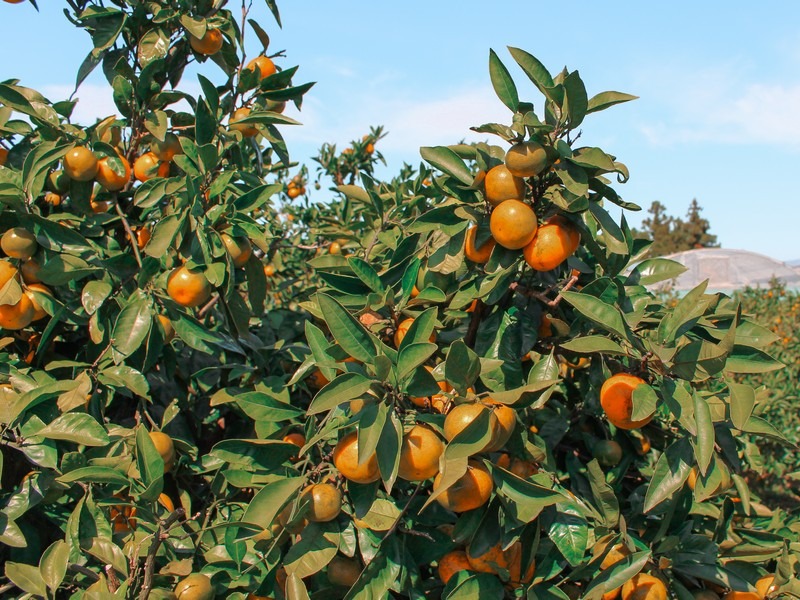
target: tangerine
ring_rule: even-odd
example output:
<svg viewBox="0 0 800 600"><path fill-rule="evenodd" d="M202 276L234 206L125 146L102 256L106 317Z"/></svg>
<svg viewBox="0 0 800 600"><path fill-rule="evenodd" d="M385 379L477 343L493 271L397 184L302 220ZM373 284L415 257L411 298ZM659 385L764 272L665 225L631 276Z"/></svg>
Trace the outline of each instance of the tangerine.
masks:
<svg viewBox="0 0 800 600"><path fill-rule="evenodd" d="M6 231L0 238L0 247L7 256L14 258L26 260L31 258L36 252L39 246L35 236L27 230L21 227L14 227Z"/></svg>
<svg viewBox="0 0 800 600"><path fill-rule="evenodd" d="M625 583L622 587L621 596L622 600L667 600L668 594L665 584L658 578L645 573L639 573Z"/></svg>
<svg viewBox="0 0 800 600"><path fill-rule="evenodd" d="M211 285L203 273L191 270L184 265L173 270L168 278L167 289L168 295L176 302L182 306L187 307L196 307L206 302L210 297L212 292Z"/></svg>
<svg viewBox="0 0 800 600"><path fill-rule="evenodd" d="M246 107L241 107L234 112L230 124L231 129L241 132L245 138L255 137L259 132L258 128L253 123L239 123L239 121L248 117L251 113L251 109Z"/></svg>
<svg viewBox="0 0 800 600"><path fill-rule="evenodd" d="M150 431L149 435L152 442L164 463L164 471L165 473L171 470L174 465L176 456L175 451L174 444L170 436L160 431Z"/></svg>
<svg viewBox="0 0 800 600"><path fill-rule="evenodd" d="M521 178L535 176L545 170L549 162L548 155L544 147L540 144L534 141L528 141L515 144L507 151L505 158L505 165L510 173L514 176Z"/></svg>
<svg viewBox="0 0 800 600"><path fill-rule="evenodd" d="M379 479L380 475L378 467L377 458L374 452L363 462L359 464L358 455L358 439L357 432L352 432L341 439L334 448L333 457L334 464L338 471L347 479L356 483L370 483Z"/></svg>
<svg viewBox="0 0 800 600"><path fill-rule="evenodd" d="M627 430L641 428L652 420L652 415L638 421L631 420L633 409L632 396L634 388L646 383L642 378L623 373L619 373L612 376L604 382L600 392L600 403L610 422L618 428Z"/></svg>
<svg viewBox="0 0 800 600"><path fill-rule="evenodd" d="M529 244L536 234L538 225L536 215L530 206L518 200L511 199L503 202L494 209L490 218L490 227L494 240L500 245L508 249L520 249Z"/></svg>
<svg viewBox="0 0 800 600"><path fill-rule="evenodd" d="M487 503L491 495L493 488L492 476L484 465L476 460L469 459L466 473L439 495L435 498L443 507L454 512L463 512L477 508ZM438 488L441 478L441 472L434 479L434 489Z"/></svg>
<svg viewBox="0 0 800 600"><path fill-rule="evenodd" d="M108 191L117 191L123 188L127 184L130 179L131 171L130 163L122 156L116 157L122 164L123 173L121 174L114 170L109 163L109 157L103 157L98 162L97 172L95 177L97 182Z"/></svg>
<svg viewBox="0 0 800 600"><path fill-rule="evenodd" d="M179 581L174 590L177 600L213 600L215 596L214 588L209 577L204 574L198 573L193 573Z"/></svg>
<svg viewBox="0 0 800 600"><path fill-rule="evenodd" d="M274 74L277 72L276 66L272 60L266 56L258 56L250 61L245 68L258 73L261 80Z"/></svg>
<svg viewBox="0 0 800 600"><path fill-rule="evenodd" d="M473 225L468 228L465 239L465 244L464 249L466 258L471 261L476 263L483 264L488 261L496 244L495 240L491 237L483 243L480 247L476 247L477 226Z"/></svg>
<svg viewBox="0 0 800 600"><path fill-rule="evenodd" d="M80 146L72 148L63 158L64 167L64 171L70 179L83 182L93 180L98 170L98 159L90 149Z"/></svg>
<svg viewBox="0 0 800 600"><path fill-rule="evenodd" d="M531 242L524 247L523 252L527 264L532 268L538 271L548 271L557 267L573 254L578 247L580 240L580 235L577 229L566 219L561 218L550 220L538 228Z"/></svg>
<svg viewBox="0 0 800 600"><path fill-rule="evenodd" d="M150 151L145 153L138 157L134 163L133 170L135 178L140 182L144 182L156 177L168 177L170 167L168 162L162 162L154 152Z"/></svg>
<svg viewBox="0 0 800 600"><path fill-rule="evenodd" d="M435 476L439 471L439 460L444 451L444 444L436 433L431 429L422 425L415 425L409 432L404 435L401 448L398 471L398 477L407 481L422 481Z"/></svg>
<svg viewBox="0 0 800 600"><path fill-rule="evenodd" d="M330 483L318 483L310 486L303 491L301 498L307 500L307 519L311 522L328 522L334 519L340 514L342 506L342 495L340 490Z"/></svg>
<svg viewBox="0 0 800 600"><path fill-rule="evenodd" d="M226 250L230 256L233 263L234 267L239 268L243 267L247 262L252 254L252 246L248 238L244 237L234 237L226 233L222 233L221 238Z"/></svg>
<svg viewBox="0 0 800 600"><path fill-rule="evenodd" d="M199 54L208 56L217 53L222 47L224 39L221 32L217 29L207 29L205 33L202 37L196 37L190 33L189 40L192 49Z"/></svg>
<svg viewBox="0 0 800 600"><path fill-rule="evenodd" d="M445 584L458 572L466 570L471 570L471 566L466 553L462 550L454 550L441 557L438 562L438 574L441 581Z"/></svg>
<svg viewBox="0 0 800 600"><path fill-rule="evenodd" d="M32 321L35 314L35 308L29 296L23 293L18 302L14 304L8 304L0 305L0 327L10 330L19 330L28 326Z"/></svg>
<svg viewBox="0 0 800 600"><path fill-rule="evenodd" d="M524 199L525 189L524 181L520 178L513 175L505 165L501 164L494 167L487 172L484 181L484 190L486 200L493 206L497 206L501 203L507 200L520 200Z"/></svg>

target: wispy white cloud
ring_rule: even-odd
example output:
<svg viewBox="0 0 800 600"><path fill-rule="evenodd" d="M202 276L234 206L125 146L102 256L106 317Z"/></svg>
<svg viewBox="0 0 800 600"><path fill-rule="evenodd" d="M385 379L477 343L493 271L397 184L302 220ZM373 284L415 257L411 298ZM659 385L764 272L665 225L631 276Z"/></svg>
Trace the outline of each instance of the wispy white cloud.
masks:
<svg viewBox="0 0 800 600"><path fill-rule="evenodd" d="M800 84L771 83L747 80L739 74L744 69L736 69L734 65L727 65L714 69L702 69L687 73L659 73L655 76L660 82L656 91L650 90L650 94L661 99L656 112L665 117L641 125L639 129L651 144L661 145L701 142L712 142L730 144L759 144L770 143L796 149L800 147ZM643 100L647 103L647 94L642 94ZM671 88L671 93L666 93L665 88Z"/></svg>

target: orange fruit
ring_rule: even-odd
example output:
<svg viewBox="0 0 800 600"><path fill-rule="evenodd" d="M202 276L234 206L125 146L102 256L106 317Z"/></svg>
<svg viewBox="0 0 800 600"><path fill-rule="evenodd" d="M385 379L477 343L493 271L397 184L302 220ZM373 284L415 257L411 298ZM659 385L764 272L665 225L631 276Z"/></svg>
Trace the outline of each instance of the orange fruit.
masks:
<svg viewBox="0 0 800 600"><path fill-rule="evenodd" d="M178 136L173 133L169 132L165 135L164 142L156 139L150 144L151 153L152 151L160 161L168 162L173 160L176 155L183 154L183 150Z"/></svg>
<svg viewBox="0 0 800 600"><path fill-rule="evenodd" d="M693 466L691 470L687 479L687 483L690 489L693 490L695 489L697 480L699 475L699 470L697 466Z"/></svg>
<svg viewBox="0 0 800 600"><path fill-rule="evenodd" d="M149 434L150 438L159 454L162 458L164 463L164 471L165 473L171 470L174 465L176 457L174 446L172 439L169 435L159 431L151 431Z"/></svg>
<svg viewBox="0 0 800 600"><path fill-rule="evenodd" d="M19 301L15 304L8 304L0 305L0 327L10 330L19 330L28 326L32 321L35 314L35 308L29 296L23 293Z"/></svg>
<svg viewBox="0 0 800 600"><path fill-rule="evenodd" d="M493 238L500 245L508 249L521 249L531 242L536 233L538 225L536 215L530 206L518 200L506 200L497 206L492 212L490 219L490 227Z"/></svg>
<svg viewBox="0 0 800 600"><path fill-rule="evenodd" d="M342 506L342 495L339 489L329 483L320 483L309 486L302 493L301 498L307 502L307 510L306 517L311 522L327 522L333 520L340 514Z"/></svg>
<svg viewBox="0 0 800 600"><path fill-rule="evenodd" d="M151 238L151 232L149 228L145 226L141 226L135 230L135 234L138 248L143 249Z"/></svg>
<svg viewBox="0 0 800 600"><path fill-rule="evenodd" d="M332 242L329 247L328 249L328 253L334 255L342 254L341 253L341 245L337 242Z"/></svg>
<svg viewBox="0 0 800 600"><path fill-rule="evenodd" d="M286 105L286 101L277 101L267 99L265 107L268 111L275 112L281 114L285 111Z"/></svg>
<svg viewBox="0 0 800 600"><path fill-rule="evenodd" d="M41 281L38 275L41 268L40 264L37 260L30 258L21 265L20 271L24 282L28 284L36 283L40 283Z"/></svg>
<svg viewBox="0 0 800 600"><path fill-rule="evenodd" d="M466 553L462 550L454 550L446 554L439 559L438 564L438 574L441 581L445 584L457 573L464 570L471 570L471 566Z"/></svg>
<svg viewBox="0 0 800 600"><path fill-rule="evenodd" d="M301 194L301 188L294 187L290 187L287 191L287 194L290 199L298 198Z"/></svg>
<svg viewBox="0 0 800 600"><path fill-rule="evenodd" d="M486 451L493 445L495 438L498 434L500 427L494 412L484 405L478 402L470 402L455 406L448 413L445 419L443 430L446 439L450 442L476 419L481 415L488 411L490 415L489 420L489 426L492 436L485 446L480 451Z"/></svg>
<svg viewBox="0 0 800 600"><path fill-rule="evenodd" d="M64 171L70 179L83 182L93 180L98 170L98 159L89 148L78 146L69 151L63 158L64 167Z"/></svg>
<svg viewBox="0 0 800 600"><path fill-rule="evenodd" d="M495 402L490 399L486 401L492 411L497 423L494 434L490 446L485 450L489 452L496 452L503 448L508 441L512 434L516 425L516 411L512 408L504 404Z"/></svg>
<svg viewBox="0 0 800 600"><path fill-rule="evenodd" d="M174 594L177 600L213 600L215 596L214 588L209 577L200 573L193 573L179 581L174 590Z"/></svg>
<svg viewBox="0 0 800 600"><path fill-rule="evenodd" d="M250 123L237 123L237 121L247 118L251 114L251 109L246 107L241 107L234 112L231 120L230 121L230 129L240 131L245 138L254 137L260 132L255 125Z"/></svg>
<svg viewBox="0 0 800 600"><path fill-rule="evenodd" d="M483 573L497 573L501 570L508 570L508 560L499 542L488 549L482 554L478 555L474 555L468 552L467 557L471 570Z"/></svg>
<svg viewBox="0 0 800 600"><path fill-rule="evenodd" d="M622 585L621 596L622 600L667 600L668 594L666 586L660 579L645 573L639 573Z"/></svg>
<svg viewBox="0 0 800 600"><path fill-rule="evenodd" d="M767 575L762 577L756 582L755 586L761 598L764 598L775 591L778 587L773 584L775 579L774 575Z"/></svg>
<svg viewBox="0 0 800 600"><path fill-rule="evenodd" d="M488 261L496 244L495 240L491 237L487 240L480 247L476 247L477 226L474 225L469 227L466 234L464 250L466 258L471 261L476 263L483 264Z"/></svg>
<svg viewBox="0 0 800 600"><path fill-rule="evenodd" d="M104 157L99 160L97 172L95 178L98 183L108 191L117 191L123 188L129 182L131 173L131 168L129 162L123 156L116 157L121 161L123 168L123 175L118 173L108 164L109 157Z"/></svg>
<svg viewBox="0 0 800 600"><path fill-rule="evenodd" d="M0 147L0 166L4 166L6 164L8 155L8 151L5 147ZM24 0L20 0L18 1L22 1Z"/></svg>
<svg viewBox="0 0 800 600"><path fill-rule="evenodd" d="M377 458L374 453L366 459L363 463L359 463L358 458L358 445L357 432L352 432L341 439L334 448L333 457L334 464L338 471L347 479L356 483L370 483L379 479L380 475L378 467Z"/></svg>
<svg viewBox="0 0 800 600"><path fill-rule="evenodd" d="M721 600L762 600L765 598L758 593L741 591L732 590L724 595Z"/></svg>
<svg viewBox="0 0 800 600"><path fill-rule="evenodd" d="M636 452L641 456L645 455L650 451L651 447L651 442L648 436L642 435L641 437L635 438L634 443Z"/></svg>
<svg viewBox="0 0 800 600"><path fill-rule="evenodd" d="M306 440L305 436L301 433L297 432L293 432L286 435L282 438L283 443L284 442L293 444L299 448L301 448L306 444Z"/></svg>
<svg viewBox="0 0 800 600"><path fill-rule="evenodd" d="M577 229L565 219L559 218L550 220L538 228L531 242L524 247L523 252L525 260L530 267L538 271L548 271L557 267L573 254L578 247L580 240L580 235Z"/></svg>
<svg viewBox="0 0 800 600"><path fill-rule="evenodd" d="M533 580L535 568L535 561L531 560L524 574L522 572L522 545L518 540L504 552L508 566L509 584L515 587L529 583Z"/></svg>
<svg viewBox="0 0 800 600"><path fill-rule="evenodd" d="M199 54L206 55L212 55L216 53L222 48L223 42L223 37L221 32L216 29L207 29L204 35L199 38L189 33L189 41L193 50Z"/></svg>
<svg viewBox="0 0 800 600"><path fill-rule="evenodd" d="M395 347L398 349L414 321L414 318L407 318L398 324L398 325L394 335L394 339ZM431 333L428 341L431 343L435 343L436 337L435 331Z"/></svg>
<svg viewBox="0 0 800 600"><path fill-rule="evenodd" d="M632 400L633 391L636 387L645 383L644 379L628 374L620 373L612 376L604 382L600 392L600 403L609 421L618 428L627 430L640 428L652 420L652 415L639 421L632 421L631 417L633 409Z"/></svg>
<svg viewBox="0 0 800 600"><path fill-rule="evenodd" d="M163 331L164 337L164 342L168 344L171 342L175 335L175 331L173 326L169 318L166 315L160 314L156 316Z"/></svg>
<svg viewBox="0 0 800 600"><path fill-rule="evenodd" d="M48 313L43 308L37 300L33 291L38 292L52 297L52 293L51 290L41 283L35 283L27 286L25 294L29 299L34 309L34 314L31 321L37 321L48 316Z"/></svg>
<svg viewBox="0 0 800 600"><path fill-rule="evenodd" d="M362 570L360 563L356 560L352 558L348 558L340 555L335 555L327 567L327 577L331 584L349 588L353 586L359 578Z"/></svg>
<svg viewBox="0 0 800 600"><path fill-rule="evenodd" d="M14 227L6 231L0 238L0 247L7 256L14 258L26 260L32 257L37 251L39 246L34 235L27 230L21 227Z"/></svg>
<svg viewBox="0 0 800 600"><path fill-rule="evenodd" d="M606 570L622 560L631 554L630 550L623 544L619 543L610 550L603 559L600 566L601 570ZM603 596L603 600L614 600L619 597L622 588L618 587L606 592ZM608 541L598 543L593 550L594 556L598 556L605 552Z"/></svg>
<svg viewBox="0 0 800 600"><path fill-rule="evenodd" d="M108 211L111 206L110 202L105 200L97 201L92 199L90 202L91 210L92 208L93 213L98 214L104 213Z"/></svg>
<svg viewBox="0 0 800 600"><path fill-rule="evenodd" d="M544 147L535 141L528 141L515 144L507 151L505 158L505 164L511 174L521 178L535 176L544 171L549 162L547 153Z"/></svg>
<svg viewBox="0 0 800 600"><path fill-rule="evenodd" d="M493 483L491 475L486 467L476 460L469 459L466 473L451 486L435 498L443 507L454 512L463 512L477 508L487 503L493 490ZM441 472L434 479L434 489L438 488L440 482Z"/></svg>
<svg viewBox="0 0 800 600"><path fill-rule="evenodd" d="M268 264L264 266L264 273L266 277L270 277L274 276L276 271L274 266L272 264Z"/></svg>
<svg viewBox="0 0 800 600"><path fill-rule="evenodd" d="M264 79L277 72L277 70L272 60L265 56L258 56L250 61L245 68L248 70L256 71L259 75L260 79Z"/></svg>
<svg viewBox="0 0 800 600"><path fill-rule="evenodd" d="M59 194L51 192L47 192L44 197L45 203L51 206L58 206L62 203L62 198Z"/></svg>
<svg viewBox="0 0 800 600"><path fill-rule="evenodd" d="M243 267L247 262L252 254L252 247L248 238L244 237L233 237L226 233L222 233L221 238L226 250L231 257L234 267L239 268Z"/></svg>
<svg viewBox="0 0 800 600"><path fill-rule="evenodd" d="M173 270L168 278L167 289L168 295L176 302L185 307L196 307L208 301L211 296L212 290L211 286L204 274L199 271L192 271L185 266L181 266Z"/></svg>
<svg viewBox="0 0 800 600"><path fill-rule="evenodd" d="M493 167L487 172L484 181L484 186L485 198L491 205L496 206L507 200L520 200L524 199L525 189L524 181L520 178L513 175L504 164Z"/></svg>
<svg viewBox="0 0 800 600"><path fill-rule="evenodd" d="M0 290L10 279L17 277L19 273L18 269L12 265L10 261L6 260L0 260Z"/></svg>
<svg viewBox="0 0 800 600"><path fill-rule="evenodd" d="M407 481L421 481L435 476L439 471L439 460L444 451L444 444L436 433L431 429L422 425L416 425L403 437L398 470L398 477Z"/></svg>
<svg viewBox="0 0 800 600"><path fill-rule="evenodd" d="M136 507L127 505L120 504L109 507L109 519L112 525L114 533L119 534L127 533L136 527ZM115 494L114 497L123 499L122 494Z"/></svg>
<svg viewBox="0 0 800 600"><path fill-rule="evenodd" d="M151 151L145 153L138 157L134 163L133 170L135 178L140 182L144 182L155 177L167 177L169 174L169 163L160 161L155 153Z"/></svg>

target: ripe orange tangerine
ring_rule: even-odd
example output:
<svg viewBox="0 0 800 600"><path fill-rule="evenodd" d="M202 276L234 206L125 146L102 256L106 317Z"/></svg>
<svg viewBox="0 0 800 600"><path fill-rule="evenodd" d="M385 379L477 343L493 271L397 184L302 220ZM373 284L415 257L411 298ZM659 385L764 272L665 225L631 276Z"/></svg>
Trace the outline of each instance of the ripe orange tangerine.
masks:
<svg viewBox="0 0 800 600"><path fill-rule="evenodd" d="M443 429L445 437L449 441L451 441L481 415L487 412L489 413L489 428L492 434L491 438L479 452L487 451L492 446L500 428L500 426L493 411L481 403L477 402L468 402L454 407L449 411L445 420Z"/></svg>
<svg viewBox="0 0 800 600"><path fill-rule="evenodd" d="M244 237L234 237L226 233L221 233L221 239L233 263L234 267L239 268L244 267L252 254L252 246L248 238Z"/></svg>
<svg viewBox="0 0 800 600"><path fill-rule="evenodd" d="M109 157L104 157L99 160L97 172L95 177L97 182L108 191L117 191L123 188L127 184L130 179L131 169L129 162L124 157L118 156L118 160L122 163L123 171L122 175L116 172L109 163Z"/></svg>
<svg viewBox="0 0 800 600"><path fill-rule="evenodd" d="M625 583L622 587L621 596L622 600L667 600L668 594L665 584L658 578L645 573L639 573Z"/></svg>
<svg viewBox="0 0 800 600"><path fill-rule="evenodd" d="M39 247L38 243L34 234L21 227L15 227L5 231L0 239L0 247L7 256L14 258L26 260L31 258L37 251Z"/></svg>
<svg viewBox="0 0 800 600"><path fill-rule="evenodd" d="M492 440L486 451L491 452L495 452L501 450L506 444L512 435L516 425L516 412L513 408L498 402L488 399L486 403L492 411L497 423Z"/></svg>
<svg viewBox="0 0 800 600"><path fill-rule="evenodd" d="M170 436L160 431L151 431L149 434L151 440L164 463L164 471L165 473L171 470L174 465L176 455L173 441Z"/></svg>
<svg viewBox="0 0 800 600"><path fill-rule="evenodd" d="M301 496L307 503L307 510L306 517L311 522L327 522L336 518L341 511L342 505L342 495L340 490L330 483L318 483L310 486L303 491Z"/></svg>
<svg viewBox="0 0 800 600"><path fill-rule="evenodd" d="M85 147L77 146L68 152L63 159L64 167L64 171L70 179L83 182L93 180L98 170L98 160L91 150Z"/></svg>
<svg viewBox="0 0 800 600"><path fill-rule="evenodd" d="M366 459L363 463L359 463L358 458L358 445L357 432L354 431L341 439L334 448L333 457L334 464L338 471L347 479L356 483L370 483L379 479L380 477L376 455L374 453Z"/></svg>
<svg viewBox="0 0 800 600"><path fill-rule="evenodd" d="M48 316L48 314L37 300L35 295L33 292L41 293L52 297L52 293L50 289L41 283L28 284L24 293L29 299L34 308L34 314L31 321L37 321Z"/></svg>
<svg viewBox="0 0 800 600"><path fill-rule="evenodd" d="M495 240L491 237L483 243L480 247L476 247L477 226L473 225L468 228L465 239L465 245L464 249L466 258L471 261L476 263L483 264L488 261L496 244Z"/></svg>
<svg viewBox="0 0 800 600"><path fill-rule="evenodd" d="M145 153L138 157L134 163L133 170L135 178L140 182L144 182L155 177L168 177L170 168L169 163L160 161L155 153L151 151Z"/></svg>
<svg viewBox="0 0 800 600"><path fill-rule="evenodd" d="M35 314L35 308L28 295L23 293L18 302L14 304L8 304L0 305L0 327L10 330L19 330L28 326L32 321Z"/></svg>
<svg viewBox="0 0 800 600"><path fill-rule="evenodd" d="M532 241L536 233L538 226L536 215L530 206L521 201L512 199L500 203L492 212L490 219L490 227L494 240L500 245L508 249L521 249Z"/></svg>
<svg viewBox="0 0 800 600"><path fill-rule="evenodd" d="M218 52L222 47L224 39L221 32L216 29L207 29L204 35L199 38L189 33L189 41L191 46L198 54L207 55L212 55Z"/></svg>
<svg viewBox="0 0 800 600"><path fill-rule="evenodd" d="M565 219L558 217L550 220L538 228L533 239L523 250L524 258L529 266L538 271L548 271L557 267L576 251L580 242L580 235L577 229Z"/></svg>
<svg viewBox="0 0 800 600"><path fill-rule="evenodd" d="M259 56L249 61L245 69L257 72L262 80L277 72L276 66L272 60L266 56Z"/></svg>
<svg viewBox="0 0 800 600"><path fill-rule="evenodd" d="M167 162L173 160L176 155L183 154L183 150L178 136L170 132L166 134L163 142L157 139L152 142L150 146L151 150L156 156L161 161Z"/></svg>
<svg viewBox="0 0 800 600"><path fill-rule="evenodd" d="M6 164L8 155L8 151L6 148L0 147L0 166L4 166Z"/></svg>
<svg viewBox="0 0 800 600"><path fill-rule="evenodd" d="M493 483L491 475L486 467L480 462L470 458L466 473L451 486L435 498L443 507L454 512L463 512L483 506L490 498L493 488ZM441 473L436 476L434 483L434 489L438 489L441 477Z"/></svg>
<svg viewBox="0 0 800 600"><path fill-rule="evenodd" d="M185 307L196 307L206 302L211 297L212 289L210 283L202 272L198 271L192 271L185 266L181 266L173 270L168 278L167 289L168 295L176 302Z"/></svg>
<svg viewBox="0 0 800 600"><path fill-rule="evenodd" d="M444 451L444 444L436 433L428 427L421 425L415 425L403 438L398 470L398 477L407 481L421 481L435 476L439 471L439 460Z"/></svg>
<svg viewBox="0 0 800 600"><path fill-rule="evenodd" d="M633 390L638 386L646 383L643 379L629 374L621 373L612 376L604 382L600 392L600 403L610 422L618 428L627 430L641 428L652 420L652 415L639 421L632 421L631 417L633 409L632 398Z"/></svg>
<svg viewBox="0 0 800 600"><path fill-rule="evenodd" d="M484 181L484 190L486 200L493 206L497 206L504 201L512 199L516 200L520 200L524 199L525 185L522 179L514 176L503 163L494 167L487 172Z"/></svg>
<svg viewBox="0 0 800 600"><path fill-rule="evenodd" d="M19 272L17 268L13 266L11 262L7 260L0 260L0 288L6 285L9 280L18 276Z"/></svg>
<svg viewBox="0 0 800 600"><path fill-rule="evenodd" d="M394 339L395 347L398 349L414 321L414 318L407 318L400 323L399 323L396 330L394 335ZM436 337L435 330L429 337L429 343L435 343Z"/></svg>
<svg viewBox="0 0 800 600"><path fill-rule="evenodd" d="M40 263L35 259L31 258L23 263L20 269L23 281L28 284L36 283L40 283L41 281L38 275L41 268Z"/></svg>
<svg viewBox="0 0 800 600"><path fill-rule="evenodd" d="M441 557L438 562L438 574L441 581L445 584L457 573L464 570L471 570L471 566L466 553L462 550L454 550Z"/></svg>
<svg viewBox="0 0 800 600"><path fill-rule="evenodd" d="M230 129L240 131L245 138L254 137L258 135L259 131L255 124L247 123L238 123L237 121L247 118L251 114L251 109L246 107L241 107L234 112L230 122Z"/></svg>

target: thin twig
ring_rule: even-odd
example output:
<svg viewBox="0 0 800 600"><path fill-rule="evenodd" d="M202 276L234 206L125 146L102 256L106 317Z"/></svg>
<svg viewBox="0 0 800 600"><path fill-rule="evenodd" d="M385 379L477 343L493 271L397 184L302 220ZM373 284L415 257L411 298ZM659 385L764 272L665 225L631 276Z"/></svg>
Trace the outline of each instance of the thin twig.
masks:
<svg viewBox="0 0 800 600"><path fill-rule="evenodd" d="M139 596L139 600L147 600L152 589L156 555L163 540L167 538L169 534L165 534L164 530L169 528L174 522L186 516L183 508L179 508L172 512L165 520L160 522L147 555L144 570L144 582Z"/></svg>
<svg viewBox="0 0 800 600"><path fill-rule="evenodd" d="M198 311L198 318L203 319L206 315L216 304L219 301L220 297L219 295L216 295L205 305Z"/></svg>
<svg viewBox="0 0 800 600"><path fill-rule="evenodd" d="M135 259L140 269L142 266L142 261L138 246L137 240L127 219L126 216L118 202L115 205L116 211L121 219L124 228L129 238Z"/></svg>
<svg viewBox="0 0 800 600"><path fill-rule="evenodd" d="M107 578L107 585L110 593L115 593L119 588L120 582L112 565L108 564L104 568Z"/></svg>
<svg viewBox="0 0 800 600"><path fill-rule="evenodd" d="M84 575L88 578L93 582L99 581L100 577L94 572L87 568L77 564L72 563L68 566L68 570Z"/></svg>
<svg viewBox="0 0 800 600"><path fill-rule="evenodd" d="M414 499L421 488L423 482L419 482L400 514L397 517L393 525L386 533L381 540L381 543L387 539L400 525L402 517L405 515Z"/></svg>

